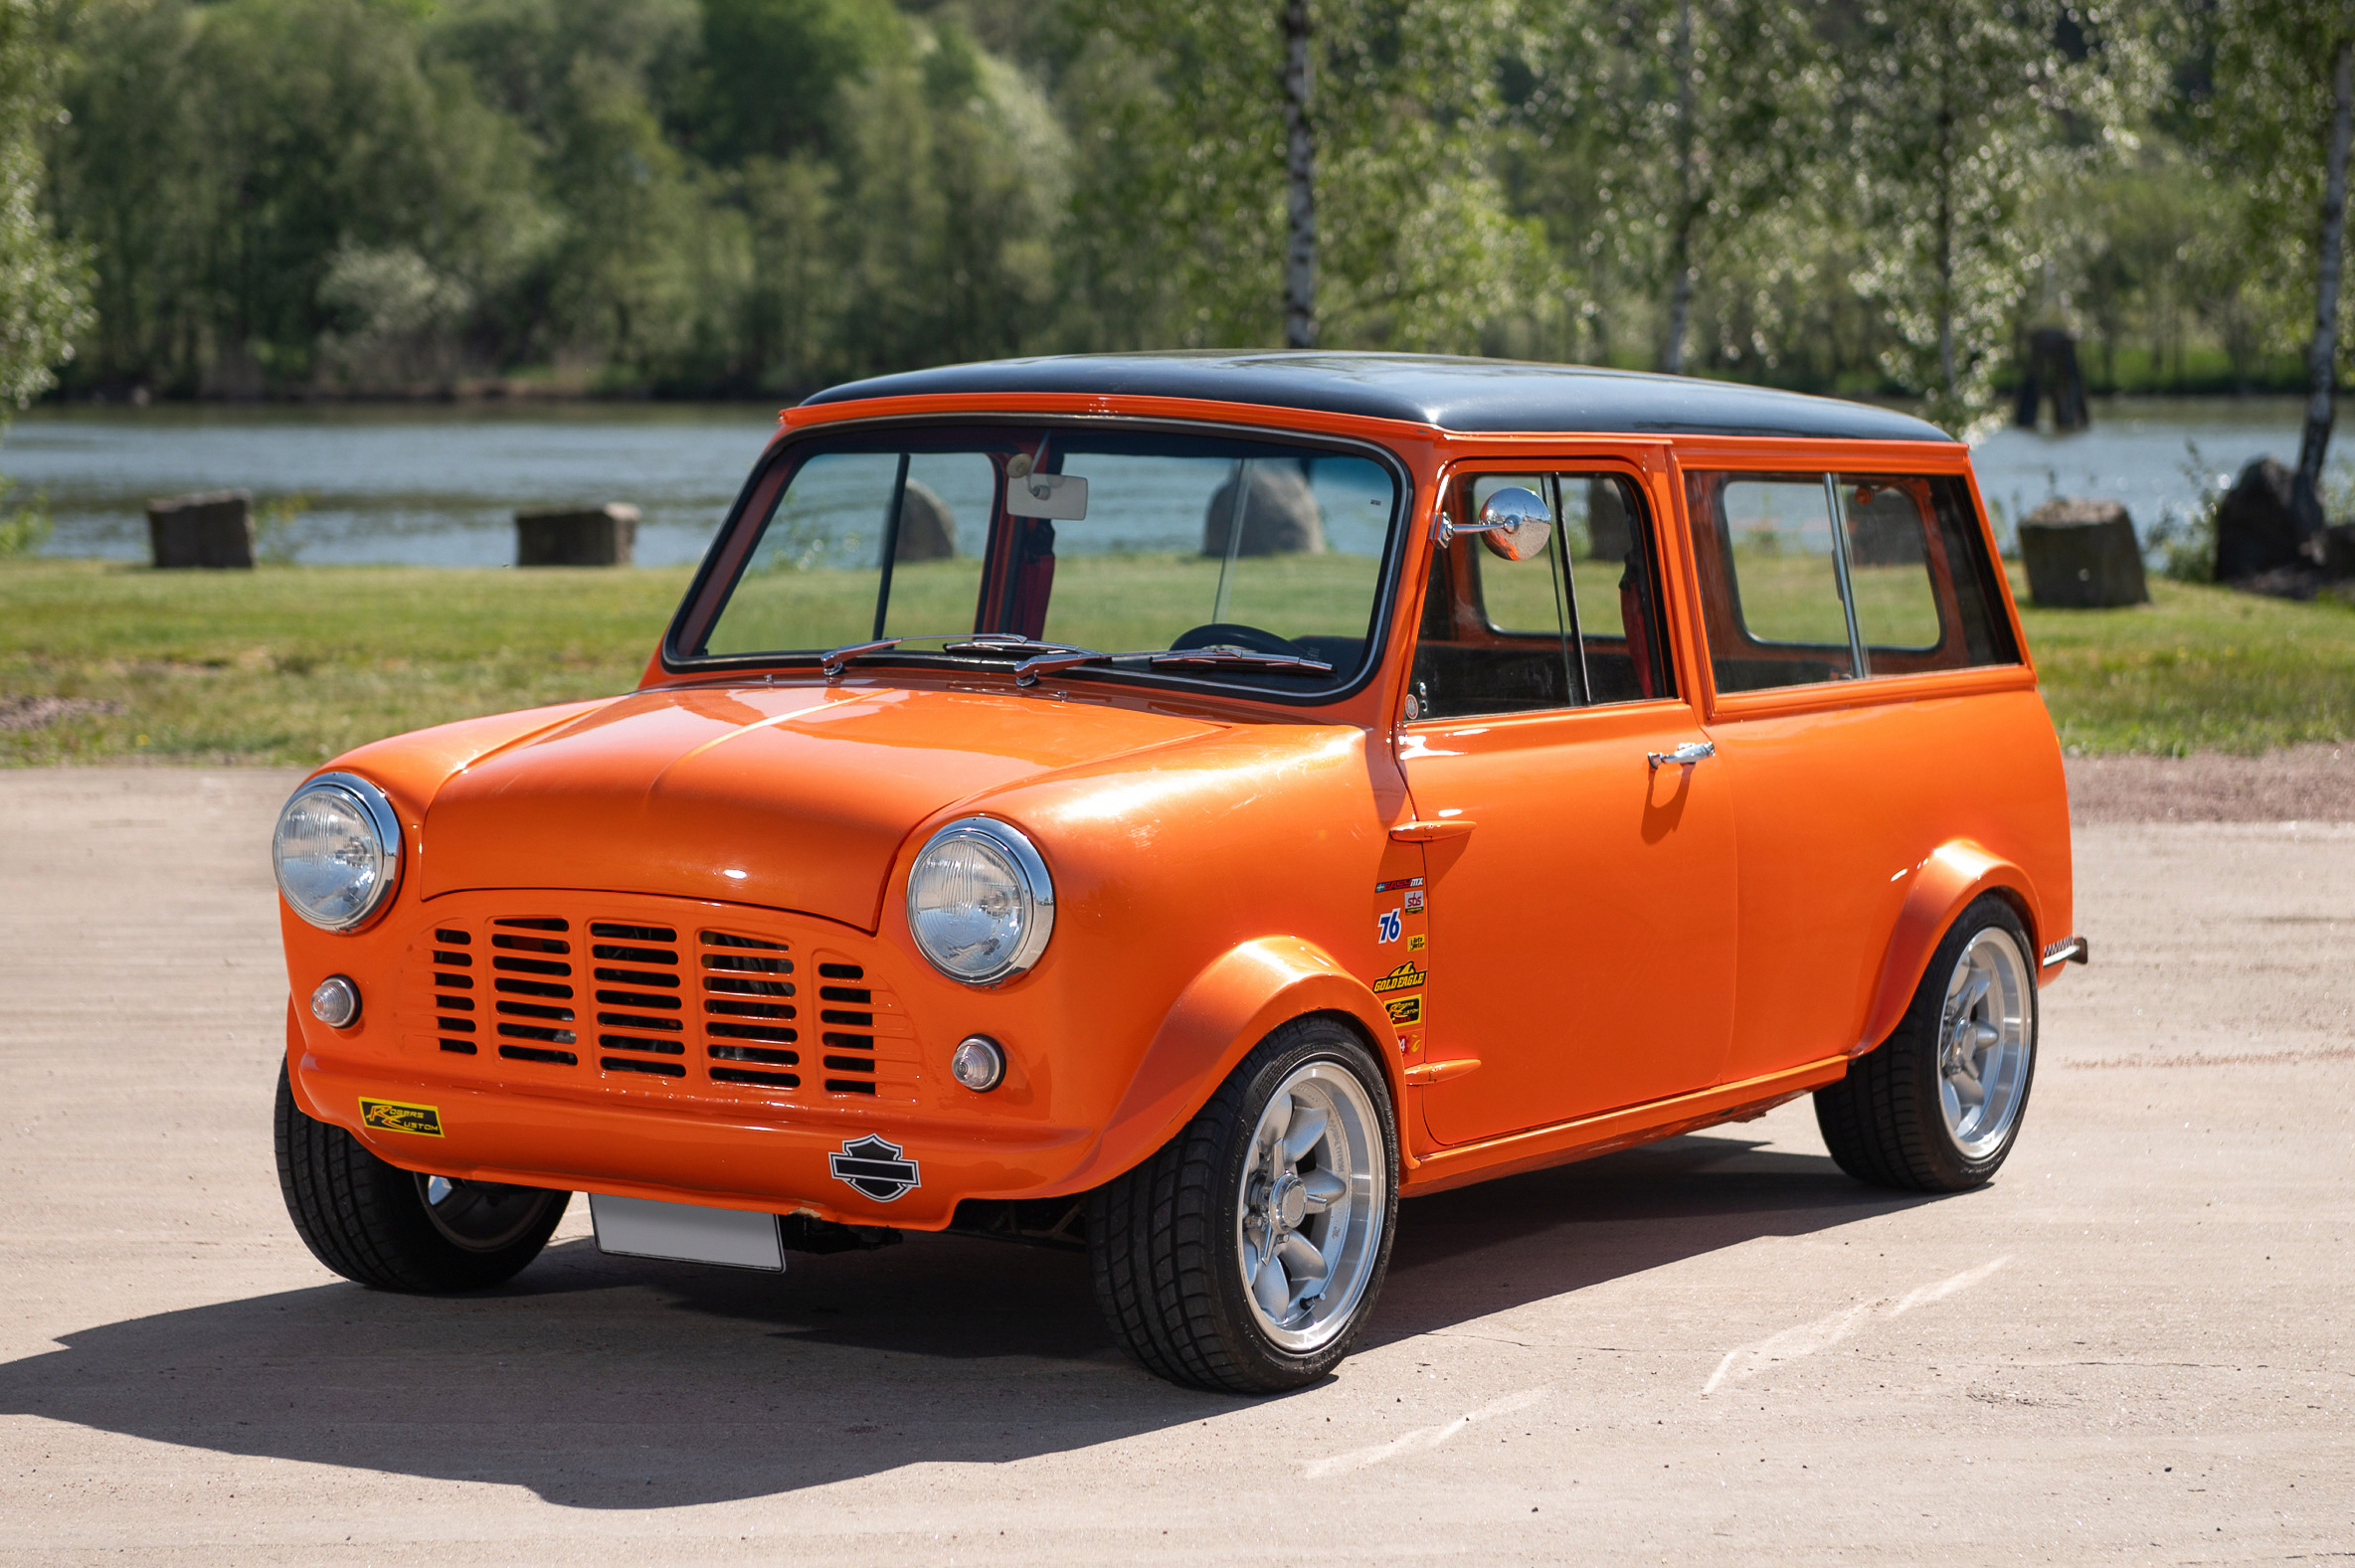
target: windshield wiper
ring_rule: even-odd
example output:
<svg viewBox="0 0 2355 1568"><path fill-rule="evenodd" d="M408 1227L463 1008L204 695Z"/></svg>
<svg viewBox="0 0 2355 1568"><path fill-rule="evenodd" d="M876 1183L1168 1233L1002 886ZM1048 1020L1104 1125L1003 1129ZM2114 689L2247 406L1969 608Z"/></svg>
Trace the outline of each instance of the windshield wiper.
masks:
<svg viewBox="0 0 2355 1568"><path fill-rule="evenodd" d="M1283 672L1331 674L1335 667L1329 662L1299 656L1222 648L1201 648L1119 655L1123 659L1139 659L1151 666L1196 664L1251 668Z"/></svg>
<svg viewBox="0 0 2355 1568"><path fill-rule="evenodd" d="M1063 650L1066 645L1040 642L1011 633L920 633L846 644L825 651L819 655L821 671L829 679L836 678L850 662L865 656L894 649L905 642L940 639L945 653L994 653L1010 656L1024 649Z"/></svg>
<svg viewBox="0 0 2355 1568"><path fill-rule="evenodd" d="M1170 665L1206 665L1264 670L1269 672L1330 675L1335 667L1327 662L1290 655L1222 649L1162 650L1112 654L1074 648L1065 648L1024 659L1015 668L1016 685L1033 685L1040 674L1054 672L1095 661L1117 664L1141 663L1151 667Z"/></svg>
<svg viewBox="0 0 2355 1568"><path fill-rule="evenodd" d="M1335 667L1328 662L1298 656L1222 648L1144 651L1114 654L1007 633L979 633L943 643L943 653L1018 659L1014 672L1017 686L1033 686L1040 676L1096 661L1119 664L1141 663L1150 667L1195 665L1246 668L1282 673L1330 675ZM843 645L820 654L821 670L829 680L838 676L851 660L892 649L909 640L928 640L932 634L904 636Z"/></svg>
<svg viewBox="0 0 2355 1568"><path fill-rule="evenodd" d="M957 640L944 643L943 652L955 654L1008 657L1026 653L1042 653L1091 652L1074 645L1036 639L1013 633L977 633Z"/></svg>

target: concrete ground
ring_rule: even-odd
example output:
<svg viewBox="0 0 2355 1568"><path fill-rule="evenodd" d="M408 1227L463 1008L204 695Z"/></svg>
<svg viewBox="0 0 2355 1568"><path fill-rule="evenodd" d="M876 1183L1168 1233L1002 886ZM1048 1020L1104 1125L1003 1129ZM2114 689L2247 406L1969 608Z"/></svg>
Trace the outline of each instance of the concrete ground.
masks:
<svg viewBox="0 0 2355 1568"><path fill-rule="evenodd" d="M288 774L91 769L0 775L0 1565L110 1562L2233 1562L2355 1558L2355 823L2090 824L2079 829L2081 920L2097 959L2049 993L2042 1065L2021 1145L1991 1188L1933 1201L1855 1186L1828 1161L1804 1102L1754 1124L1409 1204L1370 1339L1326 1385L1263 1403L1193 1394L1155 1382L1111 1349L1073 1258L930 1237L872 1256L798 1259L782 1280L601 1257L577 1202L553 1248L505 1292L443 1302L374 1295L334 1279L308 1257L279 1207L268 1124L283 991L264 839Z"/></svg>

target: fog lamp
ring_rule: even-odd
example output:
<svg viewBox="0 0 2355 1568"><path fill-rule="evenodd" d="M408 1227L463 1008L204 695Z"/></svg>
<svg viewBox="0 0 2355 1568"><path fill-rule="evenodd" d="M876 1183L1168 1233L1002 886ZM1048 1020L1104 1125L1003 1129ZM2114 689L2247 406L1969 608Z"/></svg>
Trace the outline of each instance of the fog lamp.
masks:
<svg viewBox="0 0 2355 1568"><path fill-rule="evenodd" d="M1005 1064L1001 1048L988 1036L976 1035L965 1039L954 1050L951 1061L951 1072L963 1086L976 1092L987 1092L997 1086L1004 1076Z"/></svg>
<svg viewBox="0 0 2355 1568"><path fill-rule="evenodd" d="M355 983L348 977L339 974L329 976L318 984L311 993L310 1006L314 1018L333 1028L344 1028L356 1021L361 1010L361 997Z"/></svg>

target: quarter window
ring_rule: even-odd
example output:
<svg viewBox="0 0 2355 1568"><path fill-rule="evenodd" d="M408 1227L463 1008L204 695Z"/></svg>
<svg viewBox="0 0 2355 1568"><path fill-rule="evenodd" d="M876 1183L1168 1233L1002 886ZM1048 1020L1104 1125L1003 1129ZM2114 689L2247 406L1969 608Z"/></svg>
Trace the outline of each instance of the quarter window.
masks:
<svg viewBox="0 0 2355 1568"><path fill-rule="evenodd" d="M1993 564L1963 480L1953 475L1693 473L1688 476L1688 496L1716 684L1724 693L2016 662L2019 654L2001 610Z"/></svg>

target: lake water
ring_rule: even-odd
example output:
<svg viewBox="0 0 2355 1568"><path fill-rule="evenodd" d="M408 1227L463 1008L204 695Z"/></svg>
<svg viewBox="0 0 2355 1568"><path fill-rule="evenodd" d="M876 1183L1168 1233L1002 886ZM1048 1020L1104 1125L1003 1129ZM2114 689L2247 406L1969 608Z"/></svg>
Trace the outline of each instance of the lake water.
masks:
<svg viewBox="0 0 2355 1568"><path fill-rule="evenodd" d="M16 419L0 448L0 470L19 483L18 497L45 491L58 527L46 554L142 560L148 551L143 506L149 497L235 487L252 488L260 505L291 498L299 510L271 543L276 554L305 562L495 566L512 562L517 506L628 501L643 511L636 559L652 566L699 558L773 429L776 410L758 406L594 405L276 408L198 406L38 408ZM2201 475L2229 477L2251 458L2268 452L2293 462L2301 414L2294 398L2233 400L2113 400L2094 404L2092 429L2067 436L2003 429L1977 445L1973 462L2001 533L2051 493L2119 498L2145 533L2169 509L2196 505ZM2195 474L2187 442L2200 453Z"/></svg>

